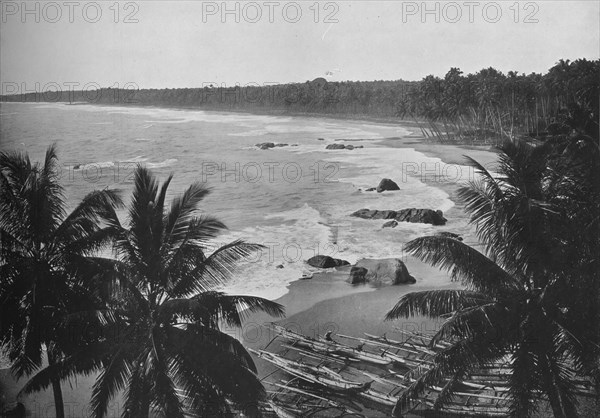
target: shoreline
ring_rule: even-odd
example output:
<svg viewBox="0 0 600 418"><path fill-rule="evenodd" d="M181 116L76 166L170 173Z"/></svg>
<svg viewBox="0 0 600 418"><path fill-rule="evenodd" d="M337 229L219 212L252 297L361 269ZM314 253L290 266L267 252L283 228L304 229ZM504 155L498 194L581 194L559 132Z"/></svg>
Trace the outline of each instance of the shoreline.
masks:
<svg viewBox="0 0 600 418"><path fill-rule="evenodd" d="M270 351L277 352L281 343L267 323L274 322L314 338L329 331L356 337L364 337L364 332L379 335L385 334L394 339L403 339L395 328L411 331L433 331L439 329L442 320L422 317L414 317L402 320L385 321L385 315L395 304L401 296L411 292L444 289L461 289L460 283L450 281L449 274L406 255L403 259L411 275L417 278L417 283L373 288L368 285L352 286L345 282L350 268L340 268L317 275L311 280L298 280L288 284L288 293L275 301L286 306L286 317L277 321L263 315L253 315L238 334L246 346L255 349L262 349L268 345ZM389 138L373 141L384 147L397 148L412 148L426 156L440 159L441 164L456 165L465 165L464 153L486 166L493 166L497 157L496 152L488 146L469 146L432 143L419 134L419 128L403 126L412 132L404 138ZM454 230L457 222L467 220L462 205L457 199L458 184L440 179L423 177L422 182L431 184L447 193L455 205L443 214L448 220L447 226L437 228ZM265 378L273 373L280 379L288 377L279 372L269 363L255 356L260 378ZM462 232L464 242L476 247L480 246L471 227ZM368 416L378 417L388 416L375 410L368 410ZM330 292L325 296L318 291L326 287ZM432 285L443 281L443 285Z"/></svg>
<svg viewBox="0 0 600 418"><path fill-rule="evenodd" d="M319 119L339 121L346 121L391 126L400 126L412 130L411 139L421 139L423 142L438 145L457 146L468 149L491 148L495 145L486 143L480 144L473 142L442 142L424 137L421 132L421 124L426 124L427 120L409 119L402 119L392 116L373 116L362 114L347 114L304 112L291 112L284 109L261 110L257 109L250 110L242 109L208 109L199 107L187 106L178 106L158 105L123 103L101 103L79 102L74 103L60 102L24 102L0 101L0 105L4 103L31 104L60 104L68 106L92 106L123 107L178 110L196 111L212 113L224 113L245 114L265 116L294 117L302 117L310 119Z"/></svg>
<svg viewBox="0 0 600 418"><path fill-rule="evenodd" d="M386 332L391 336L396 326L414 330L436 330L436 321L423 318L414 318L404 321L384 322L384 316L402 295L409 292L445 288L458 288L460 284L449 281L448 274L426 265L411 257L403 258L411 274L417 278L417 284L391 286L376 288L365 285L354 286L345 282L349 268L316 274L311 280L296 280L287 285L288 293L275 300L286 307L286 317L276 322L283 324L292 324L296 330L311 336L325 333L327 329L353 336L362 336L363 331L378 334ZM474 147L456 144L441 144L430 141L420 135L420 129L415 126L408 126L399 120L388 123L406 128L412 133L402 138L379 138L372 141L382 147L399 148L412 148L426 156L440 159L442 164L464 164L461 154L468 153L485 164L496 158L487 145ZM239 338L247 347L260 349L269 343L271 336L264 325L277 319L262 315L248 315L243 329L222 330ZM94 375L78 377L72 388L67 382L63 383L64 402L83 411L88 407ZM425 178L425 182L435 182L434 186L445 191L456 205L444 214L448 220L447 226L435 228L454 230L454 220L464 220L465 216L454 198L458 184ZM42 412L52 417L53 409L47 406L53 403L52 392L47 390L24 398L23 402L29 411ZM13 380L8 370L0 370L0 383L7 400L12 400L26 379ZM262 360L256 359L260 378L264 377L272 370ZM349 121L383 124L372 120L342 118ZM474 237L463 232L463 237L468 244L475 241ZM337 119L329 116L316 115L312 117L323 119ZM295 115L283 114L277 116L310 117L305 114ZM121 400L118 396L114 399L117 410ZM442 287L431 284L444 282Z"/></svg>

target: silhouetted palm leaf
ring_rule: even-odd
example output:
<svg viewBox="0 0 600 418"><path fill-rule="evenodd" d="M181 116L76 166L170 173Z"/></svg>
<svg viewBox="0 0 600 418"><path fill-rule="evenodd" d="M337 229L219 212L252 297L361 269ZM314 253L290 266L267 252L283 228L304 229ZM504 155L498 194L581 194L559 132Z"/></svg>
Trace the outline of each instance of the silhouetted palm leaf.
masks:
<svg viewBox="0 0 600 418"><path fill-rule="evenodd" d="M266 393L256 375L256 369L251 357L239 341L219 330L221 323L240 327L246 314L261 311L281 317L284 309L278 304L258 297L228 295L214 290L227 283L241 261L263 247L236 240L211 252L208 245L226 227L213 217L198 215L199 205L209 191L197 183L191 186L167 208L165 199L171 176L161 185L149 170L138 167L135 173L133 197L128 210L127 227L122 225L115 211L108 211L102 215L112 235L118 260L112 267L112 278L121 293L121 300L113 300L114 319L123 335L118 339L111 339L113 346L102 361L102 372L93 389L92 404L94 417L105 417L109 401L120 391L124 394L123 417L148 416L151 409L164 416L182 417L190 413L227 412L232 406L243 411L249 403L255 403Z"/></svg>

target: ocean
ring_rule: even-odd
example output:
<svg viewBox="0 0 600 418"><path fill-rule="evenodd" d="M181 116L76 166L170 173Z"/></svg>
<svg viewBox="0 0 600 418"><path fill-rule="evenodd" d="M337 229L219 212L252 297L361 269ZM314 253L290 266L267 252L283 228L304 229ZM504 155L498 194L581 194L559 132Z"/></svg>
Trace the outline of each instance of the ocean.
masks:
<svg viewBox="0 0 600 418"><path fill-rule="evenodd" d="M50 143L57 143L61 167L61 177L71 209L87 193L95 189L108 187L121 189L127 202L132 188L132 173L137 164L146 165L161 179L174 174L169 197L182 193L189 184L200 181L213 190L201 206L201 212L219 217L230 229L215 241L215 246L239 239L266 245L266 249L241 266L231 281L222 290L230 293L254 295L274 299L286 294L288 284L312 269L304 261L317 254L329 255L354 262L361 258L403 257L403 244L416 237L444 229L423 224L401 223L394 229L381 229L383 221L354 218L348 215L361 208L379 209L428 208L448 212L455 204L441 186L424 178L423 172L439 170L441 160L423 155L409 147L390 147L385 140L407 138L411 130L397 125L309 117L275 116L156 108L114 107L49 103L2 103L0 107L0 148L27 151L33 160L41 160ZM382 178L391 178L400 185L401 191L378 193L364 191L370 187L375 187ZM449 219L449 230L456 231L466 227L465 218L458 215ZM352 150L325 150L326 145L339 142L364 147ZM257 149L255 143L270 142L290 145L265 150ZM454 175L458 182L466 176Z"/></svg>

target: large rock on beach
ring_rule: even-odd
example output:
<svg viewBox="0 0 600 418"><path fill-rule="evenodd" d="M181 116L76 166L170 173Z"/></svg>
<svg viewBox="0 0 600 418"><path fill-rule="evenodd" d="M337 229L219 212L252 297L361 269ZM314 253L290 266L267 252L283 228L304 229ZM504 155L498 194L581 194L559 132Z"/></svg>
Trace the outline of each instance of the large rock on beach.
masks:
<svg viewBox="0 0 600 418"><path fill-rule="evenodd" d="M336 259L329 256L321 255L317 255L311 258L306 262L313 267L320 268L330 268L342 266L351 264L347 260Z"/></svg>
<svg viewBox="0 0 600 418"><path fill-rule="evenodd" d="M447 221L443 216L442 211L438 210L410 208L411 209L402 209L398 211L390 210L379 210L361 209L351 214L351 216L367 219L393 219L399 222L424 223L435 225L444 225Z"/></svg>
<svg viewBox="0 0 600 418"><path fill-rule="evenodd" d="M399 186L392 180L387 178L383 178L379 184L376 189L377 192L380 193L384 191L391 191L400 190Z"/></svg>
<svg viewBox="0 0 600 418"><path fill-rule="evenodd" d="M398 222L394 220L392 220L387 222L382 225L382 228L395 228L398 224Z"/></svg>
<svg viewBox="0 0 600 418"><path fill-rule="evenodd" d="M366 278L368 271L367 269L363 267L353 266L351 269L349 277L347 280L348 283L353 284L359 284L366 283L367 279Z"/></svg>
<svg viewBox="0 0 600 418"><path fill-rule="evenodd" d="M368 270L364 275L365 281L372 284L379 285L416 284L416 279L410 275L405 265L400 259L392 258L386 259L361 259L352 268L350 277L348 281L353 278L352 274L352 270L356 271L354 280L359 280L362 269Z"/></svg>

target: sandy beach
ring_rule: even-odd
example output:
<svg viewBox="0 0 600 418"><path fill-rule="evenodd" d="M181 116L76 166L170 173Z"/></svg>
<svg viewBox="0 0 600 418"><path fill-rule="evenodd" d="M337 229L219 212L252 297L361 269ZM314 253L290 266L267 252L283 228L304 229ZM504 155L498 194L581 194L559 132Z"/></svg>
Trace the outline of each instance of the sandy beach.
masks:
<svg viewBox="0 0 600 418"><path fill-rule="evenodd" d="M304 334L314 337L329 331L359 337L365 332L393 337L396 327L408 330L436 330L436 321L425 318L412 318L404 321L384 322L385 314L391 309L401 296L409 292L440 288L439 283L444 283L442 288L456 288L460 285L451 281L446 273L423 263L411 257L404 257L404 261L409 271L417 280L416 284L391 286L376 288L366 285L354 286L346 283L349 267L317 274L311 279L292 282L289 286L289 292L277 301L286 307L286 318L278 322ZM465 164L464 155L468 155L485 164L491 164L496 158L489 146L471 147L432 143L419 136L418 129L414 128L414 134L403 139L393 138L378 142L388 147L412 148L428 156L439 158L443 164ZM274 319L264 315L250 315L243 329L225 329L224 331L241 339L248 348L263 349L275 336L266 326ZM84 417L95 376L80 376L71 384L63 384L65 409L69 417ZM32 417L52 417L54 413L52 392L48 390L21 399ZM439 230L456 232L462 235L465 242L476 245L472 229L466 227L466 216L458 203L444 215L449 222ZM0 382L2 386L2 396L6 402L13 402L25 379L16 382L11 378L9 370L0 370ZM436 181L436 187L442 188L456 202L456 182L447 182L442 178L427 178L423 181ZM274 370L268 363L257 359L260 377L265 377ZM107 418L120 416L120 398L114 401ZM278 340L270 348L277 350ZM460 230L455 229L456 224L460 226Z"/></svg>
<svg viewBox="0 0 600 418"><path fill-rule="evenodd" d="M385 315L405 293L438 289L452 289L461 288L460 284L450 280L449 274L432 267L410 256L405 256L403 260L411 274L418 280L415 284L390 286L375 288L367 284L354 286L346 283L349 272L349 267L339 268L335 271L316 275L310 280L300 280L292 283L289 287L289 293L277 300L286 307L287 317L277 323L314 338L331 330L336 333L357 337L364 337L365 332L378 335L386 334L390 338L402 339L402 335L397 329L412 331L433 331L440 327L440 320L421 317L415 317L399 321L384 321ZM497 157L490 146L472 147L432 143L419 136L415 129L414 136L402 139L388 139L382 142L389 147L410 147L428 156L438 158L445 164L465 165L465 154L487 166L491 166ZM280 339L273 340L276 335L268 326L272 319L263 315L256 315L250 317L244 329L235 331L249 348L261 349L269 344L269 351L278 352ZM477 241L471 228L464 229L465 214L456 199L457 185L452 182L432 178L428 181L436 181L436 187L442 188L457 204L444 215L449 221L441 230L456 231L452 228L457 222L462 225L460 233L466 243L477 246ZM260 376L275 380L269 375L275 372L274 376L284 378L284 374L277 374L273 366L261 359L257 359ZM386 416L373 410L363 411L369 416ZM445 283L434 286L430 283Z"/></svg>

